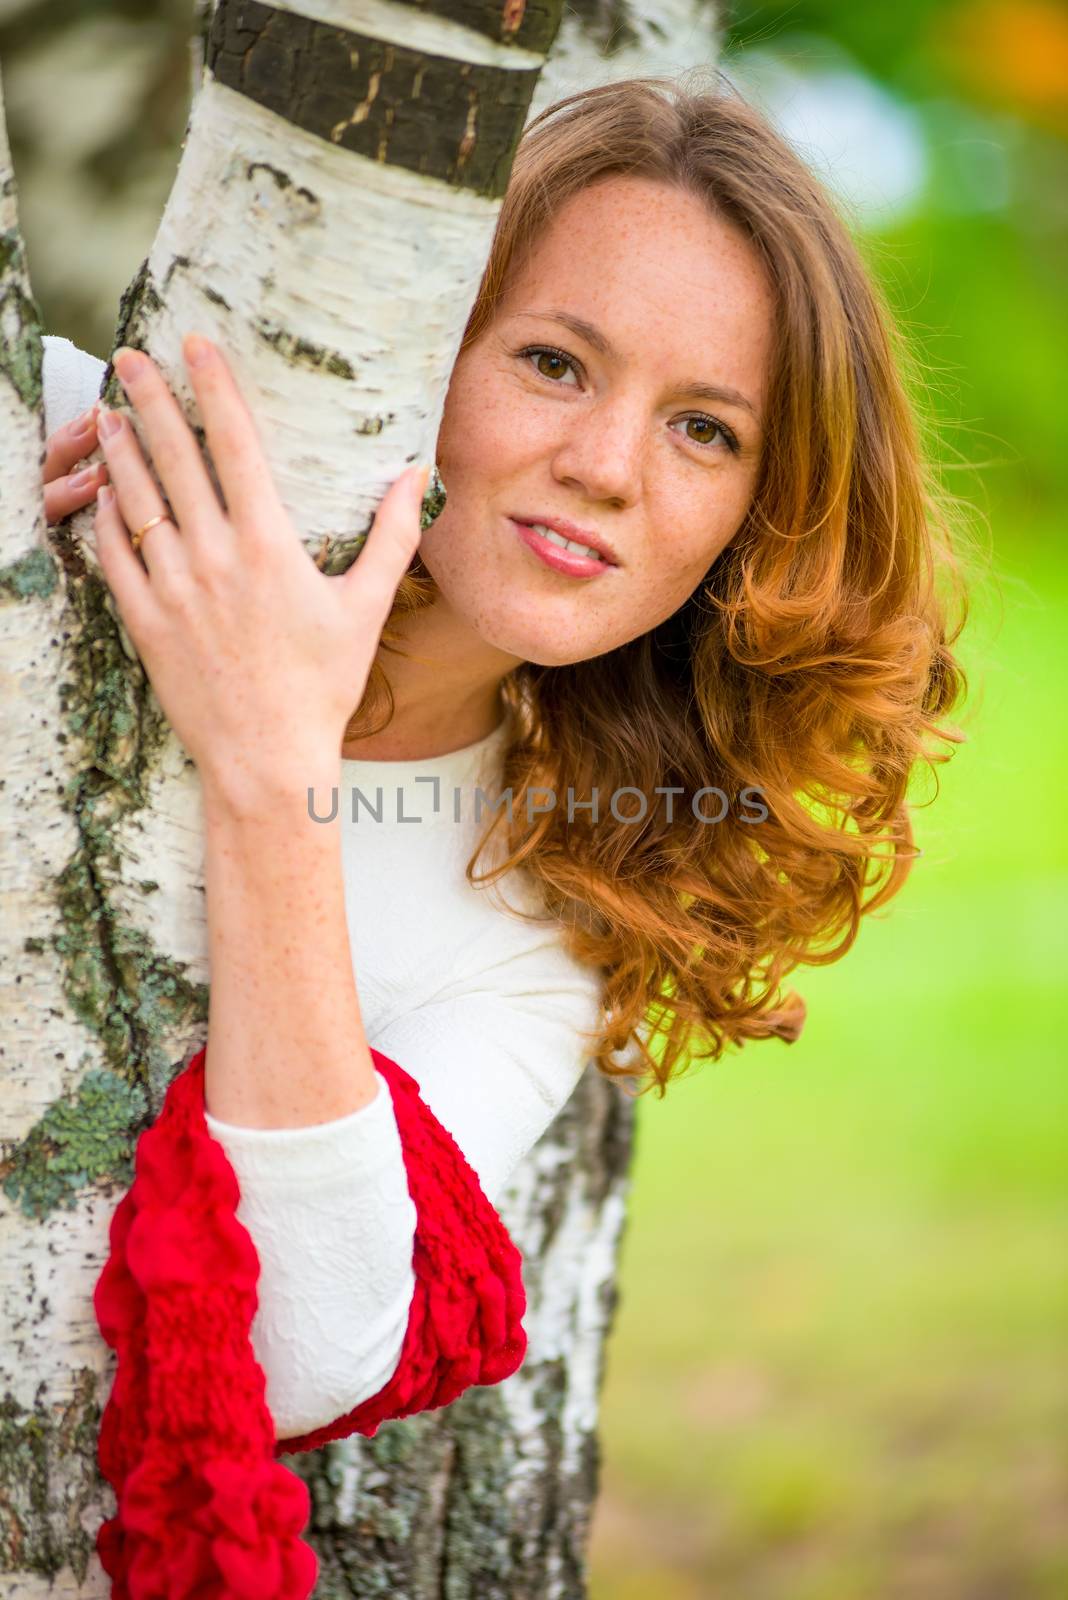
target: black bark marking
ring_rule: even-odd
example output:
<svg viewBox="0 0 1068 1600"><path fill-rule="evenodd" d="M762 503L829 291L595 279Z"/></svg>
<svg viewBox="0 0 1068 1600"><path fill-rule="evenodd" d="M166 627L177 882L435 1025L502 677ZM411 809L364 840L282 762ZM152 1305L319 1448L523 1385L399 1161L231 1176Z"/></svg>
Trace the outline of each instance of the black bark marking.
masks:
<svg viewBox="0 0 1068 1600"><path fill-rule="evenodd" d="M301 365L350 381L355 378L355 372L350 362L340 353L271 324L268 319L261 316L256 318L253 326L256 333L261 339L292 363Z"/></svg>
<svg viewBox="0 0 1068 1600"><path fill-rule="evenodd" d="M538 69L504 69L435 56L319 22L251 0L219 0L209 40L208 64L215 78L313 135L366 157L426 175L494 199L503 195L539 74ZM525 10L517 33L505 34L506 6L468 8L487 23L479 31L526 46L528 27L549 36L533 48L547 49L556 30L560 5ZM454 10L435 7L435 13L460 20Z"/></svg>
<svg viewBox="0 0 1068 1600"><path fill-rule="evenodd" d="M41 341L39 311L30 289L24 246L16 229L0 234L0 323L4 331L0 339L0 373L9 381L25 407L32 410L41 404L42 390L43 348Z"/></svg>
<svg viewBox="0 0 1068 1600"><path fill-rule="evenodd" d="M406 0L413 10L456 23L491 40L545 54L550 49L558 27L560 8L547 0L502 0L416 0Z"/></svg>
<svg viewBox="0 0 1068 1600"><path fill-rule="evenodd" d="M294 186L293 180L288 174L272 164L265 161L257 161L246 165L246 177L251 179L255 173L261 171L269 175L281 191L294 189L295 194L307 202L309 212L318 215L321 208L318 196L305 186Z"/></svg>

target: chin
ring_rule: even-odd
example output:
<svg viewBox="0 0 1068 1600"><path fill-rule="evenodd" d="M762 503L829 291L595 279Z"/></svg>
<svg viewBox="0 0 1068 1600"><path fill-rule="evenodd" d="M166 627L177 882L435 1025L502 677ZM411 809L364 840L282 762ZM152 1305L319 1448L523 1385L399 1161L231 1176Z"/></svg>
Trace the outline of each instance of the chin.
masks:
<svg viewBox="0 0 1068 1600"><path fill-rule="evenodd" d="M480 612L471 620L486 642L533 665L549 667L572 665L601 653L597 642L583 640L580 627L573 625L583 620L578 617L557 621L553 627L546 626L548 618L527 613L519 617L488 616Z"/></svg>
<svg viewBox="0 0 1068 1600"><path fill-rule="evenodd" d="M474 618L472 623L486 643L532 665L548 667L572 665L597 651L587 652L573 642L566 646L546 639L535 631L503 627L497 619L490 628L480 624L480 619Z"/></svg>
<svg viewBox="0 0 1068 1600"><path fill-rule="evenodd" d="M491 634L480 628L480 633L488 645L496 645L498 650L504 650L535 667L575 667L579 661L593 661L594 656L602 656L617 646L591 642L586 645L572 635L565 644L558 638L547 638L535 630L492 630Z"/></svg>
<svg viewBox="0 0 1068 1600"><path fill-rule="evenodd" d="M576 653L574 649L563 653L555 653L546 648L541 649L530 649L523 656L524 661L536 666L549 667L559 667L573 665L587 659L598 652L586 653ZM516 654L522 653L517 650Z"/></svg>

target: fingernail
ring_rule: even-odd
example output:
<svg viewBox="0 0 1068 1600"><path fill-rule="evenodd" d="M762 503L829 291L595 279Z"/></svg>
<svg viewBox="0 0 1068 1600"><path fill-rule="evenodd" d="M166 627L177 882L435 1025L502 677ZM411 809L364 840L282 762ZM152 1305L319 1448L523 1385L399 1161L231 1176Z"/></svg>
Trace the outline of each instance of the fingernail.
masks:
<svg viewBox="0 0 1068 1600"><path fill-rule="evenodd" d="M420 464L411 470L413 486L412 492L415 498L420 501L424 498L433 463Z"/></svg>
<svg viewBox="0 0 1068 1600"><path fill-rule="evenodd" d="M103 438L113 438L121 428L121 421L118 415L109 409L102 406L99 411L98 420L98 433Z"/></svg>
<svg viewBox="0 0 1068 1600"><path fill-rule="evenodd" d="M89 432L95 420L95 407L84 413L73 422L70 429L72 436L77 437Z"/></svg>
<svg viewBox="0 0 1068 1600"><path fill-rule="evenodd" d="M114 491L109 487L105 485L100 488L97 497L98 506L106 508L110 506L114 499Z"/></svg>
<svg viewBox="0 0 1068 1600"><path fill-rule="evenodd" d="M69 478L68 482L69 488L76 489L87 487L97 476L98 470L97 466L92 466Z"/></svg>
<svg viewBox="0 0 1068 1600"><path fill-rule="evenodd" d="M114 353L113 360L114 367L122 382L132 381L147 370L147 360L142 353L127 347L124 347Z"/></svg>
<svg viewBox="0 0 1068 1600"><path fill-rule="evenodd" d="M209 341L196 334L188 334L185 339L183 345L185 357L189 365L199 367L207 364L212 356L213 348Z"/></svg>

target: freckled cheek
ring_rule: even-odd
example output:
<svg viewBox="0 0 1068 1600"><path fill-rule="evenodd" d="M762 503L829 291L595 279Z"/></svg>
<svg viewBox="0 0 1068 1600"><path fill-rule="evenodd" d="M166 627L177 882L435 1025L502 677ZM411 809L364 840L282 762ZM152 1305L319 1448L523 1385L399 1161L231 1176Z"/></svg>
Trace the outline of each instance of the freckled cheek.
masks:
<svg viewBox="0 0 1068 1600"><path fill-rule="evenodd" d="M518 419L509 417L485 395L478 397L471 395L444 419L439 439L439 456L447 488L451 471L458 487L460 480L491 480L514 453L522 435L518 430Z"/></svg>
<svg viewBox="0 0 1068 1600"><path fill-rule="evenodd" d="M706 569L738 531L744 521L752 499L754 481L752 473L729 472L724 474L721 480L711 486L712 491L696 518L691 512L686 519L691 535L687 541L695 563Z"/></svg>
<svg viewBox="0 0 1068 1600"><path fill-rule="evenodd" d="M554 432L554 408L541 405L507 371L474 363L454 380L448 396L439 445L465 470L491 480L552 451L558 442Z"/></svg>
<svg viewBox="0 0 1068 1600"><path fill-rule="evenodd" d="M663 531L654 536L640 577L647 590L651 607L668 615L692 594L722 551L730 542L744 518L749 502L748 492L724 485L721 494L709 501L703 512L695 518L692 504L682 508L671 506L661 511L653 520L653 527Z"/></svg>

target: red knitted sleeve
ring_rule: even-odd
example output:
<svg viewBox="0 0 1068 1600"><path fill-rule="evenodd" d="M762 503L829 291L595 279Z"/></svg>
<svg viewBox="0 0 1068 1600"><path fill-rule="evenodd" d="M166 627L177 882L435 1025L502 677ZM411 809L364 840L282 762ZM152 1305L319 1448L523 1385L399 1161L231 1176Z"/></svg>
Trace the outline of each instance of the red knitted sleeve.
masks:
<svg viewBox="0 0 1068 1600"><path fill-rule="evenodd" d="M115 1379L99 1428L99 1463L117 1498L117 1511L97 1532L97 1549L118 1600L307 1600L318 1576L316 1556L300 1537L311 1512L306 1485L275 1458L354 1433L373 1435L382 1421L446 1405L472 1384L494 1384L517 1370L526 1352L521 1256L458 1146L422 1099L416 1081L394 1062L372 1049L375 1066L390 1087L416 1219L413 1258L415 1288L399 1364L387 1385L348 1414L302 1437L277 1441L249 1334L258 1299L259 1262L250 1236L236 1216L240 1188L223 1148L209 1133L204 1118L204 1046L170 1085L158 1120L137 1141L134 1182L113 1213L109 1255L97 1284L93 1302L102 1336L117 1353Z"/></svg>

